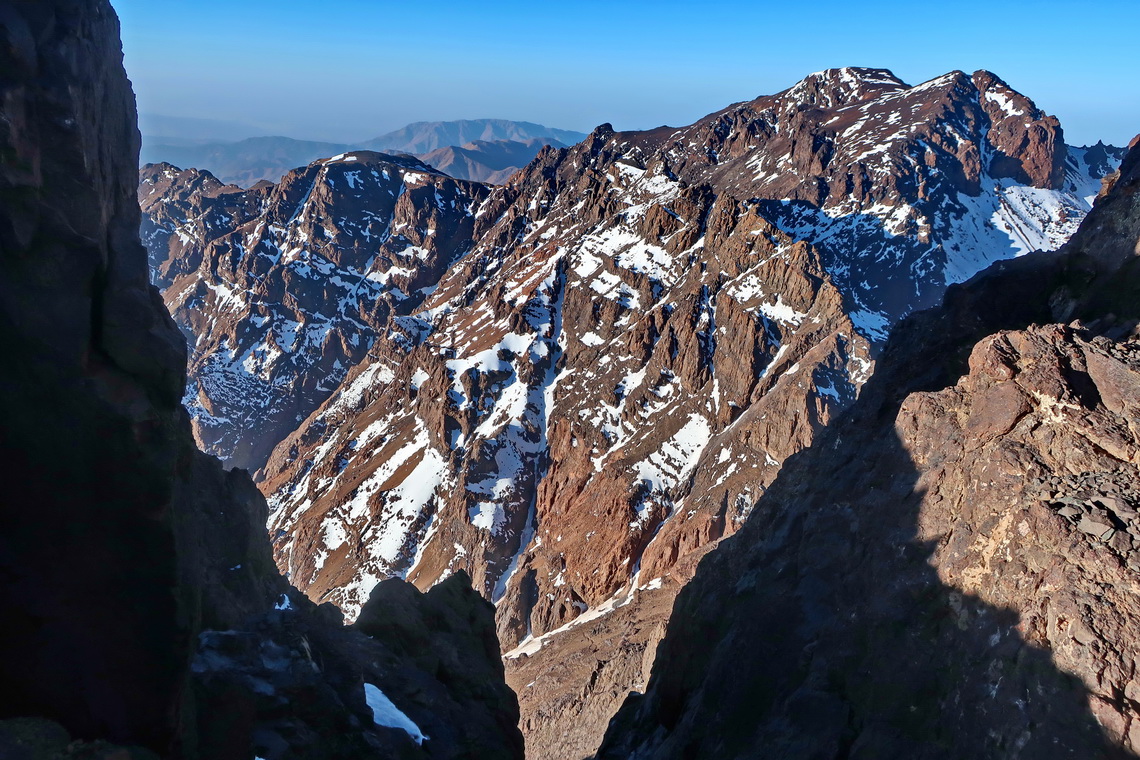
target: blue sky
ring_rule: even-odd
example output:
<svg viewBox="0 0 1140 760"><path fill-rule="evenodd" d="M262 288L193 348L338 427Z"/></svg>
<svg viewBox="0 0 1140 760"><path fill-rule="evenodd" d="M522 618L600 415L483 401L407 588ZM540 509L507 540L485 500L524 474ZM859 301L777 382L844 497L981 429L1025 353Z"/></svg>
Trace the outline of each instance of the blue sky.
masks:
<svg viewBox="0 0 1140 760"><path fill-rule="evenodd" d="M234 137L239 132L350 142L378 135L412 121L491 117L526 120L585 132L606 121L621 130L687 124L730 103L782 90L812 71L846 65L887 67L912 85L954 69L993 71L1062 120L1069 143L1126 142L1140 131L1140 53L1132 38L1140 29L1140 2L1001 2L748 2L495 2L352 0L111 0L122 19L126 64L144 114L219 120ZM221 124L199 126L203 132L224 131Z"/></svg>

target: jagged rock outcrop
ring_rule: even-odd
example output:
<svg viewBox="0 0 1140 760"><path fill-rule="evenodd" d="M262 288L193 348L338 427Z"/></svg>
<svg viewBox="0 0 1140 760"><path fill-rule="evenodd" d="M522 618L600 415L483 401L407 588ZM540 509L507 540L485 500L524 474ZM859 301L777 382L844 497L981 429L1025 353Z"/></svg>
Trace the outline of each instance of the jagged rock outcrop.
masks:
<svg viewBox="0 0 1140 760"><path fill-rule="evenodd" d="M1140 393L1139 272L1136 253L1140 234L1140 151L1132 151L1112 186L1062 253L1000 264L948 294L942 307L906 320L894 333L858 402L807 450L790 459L743 529L707 558L679 596L646 693L631 697L608 731L599 758L754 757L758 749L779 757L1125 757L1140 751L1134 660L1140 652L1140 609L1135 596L1139 575L1140 430L1135 425Z"/></svg>
<svg viewBox="0 0 1140 760"><path fill-rule="evenodd" d="M786 369L804 369L803 384L789 376L770 398L803 409L803 416L759 421L759 427L782 432L761 437L745 455L763 464L801 443L841 405L870 366L867 347L842 309L842 300L808 245L797 245L735 200L715 204L708 191L676 189L675 205L688 221L674 236L675 255L646 243L629 229L643 223L636 211L601 239L588 238L575 252L532 231L529 244L518 245L513 228L531 223L518 210L539 205L525 199L545 192L548 171L568 199L599 180L567 155L551 152L513 189L523 195L504 212L489 206L484 216L495 228L480 235L481 245L500 235L509 247L470 254L448 272L426 308L440 312L432 323L423 322L426 340L410 349L380 337L372 360L357 366L329 402L280 445L264 471L264 487L276 509L270 529L280 532L280 562L314 598L333 599L350 611L376 580L399 572L425 587L458 567L470 572L478 589L500 603L501 636L517 640L556 628L626 585L640 555L676 503L670 492L688 480L708 442L778 384ZM732 258L684 271L684 264L709 215ZM665 200L655 189L631 184L630 195L649 205ZM744 367L737 351L717 350L717 341L738 338L747 347ZM833 394L816 398L807 392L817 374ZM716 502L692 524L719 520ZM528 575L541 576L538 590L516 586ZM744 508L732 493L730 522ZM576 221L547 219L547 230ZM740 436L754 430L738 424Z"/></svg>
<svg viewBox="0 0 1140 760"><path fill-rule="evenodd" d="M542 659L582 642L546 649L556 637L581 637L580 615L625 608L634 591L656 583L667 594L684 584L699 557L741 526L788 457L803 448L856 397L889 326L910 311L935 304L950 283L960 282L995 260L1061 245L1075 229L1120 151L1066 147L1056 122L988 72L949 74L911 88L885 70L848 68L816 73L785 92L732 106L684 128L619 133L604 125L571 149L545 149L504 187L489 190L471 219L471 244L389 334L381 334L320 405L280 441L257 478L269 499L277 562L310 597L355 613L377 581L396 575L424 589L462 568L497 606L499 634L506 648L525 647L531 654L508 660L508 679L521 690ZM532 750L554 757L597 741L604 719L575 720L594 692L565 680L566 689L523 718L536 734L576 737ZM596 656L637 681L650 645L648 634L625 652L611 635ZM195 225L170 218L169 235ZM646 631L665 622L651 616Z"/></svg>
<svg viewBox="0 0 1140 760"><path fill-rule="evenodd" d="M318 608L295 591L281 597L272 610L234 630L213 630L202 633L192 665L194 692L209 709L209 744L200 748L200 757L241 759L252 750L265 759L320 758L522 758L524 750L516 695L506 686L494 631L493 609L470 588L468 579L459 577L425 595L409 585L400 594L378 588L354 627L343 627L341 614L329 604Z"/></svg>
<svg viewBox="0 0 1140 760"><path fill-rule="evenodd" d="M504 669L494 623L494 606L471 588L470 578L460 571L424 593L400 579L390 579L376 585L352 628L374 639L388 642L405 663L400 675L414 682L404 689L421 695L433 688L438 694L417 699L427 711L424 726L435 716L434 701L454 701L469 706L461 718L448 723L436 719L438 737L463 748L469 757L508 757L507 748L517 756L523 753L522 737L517 731L519 712L516 696L503 687ZM504 749L503 736L518 740Z"/></svg>
<svg viewBox="0 0 1140 760"><path fill-rule="evenodd" d="M848 403L870 368L867 344L886 324L994 256L991 238L967 240L958 232L986 229L987 213L968 209L999 183L1002 203L1028 198L1075 206L1098 182L1080 160L1083 153L1052 142L1050 158L1069 169L1063 181L1018 170L1043 187L1016 185L988 143L990 92L1004 86L991 76L953 74L911 89L881 70L839 70L815 75L785 93L732 108L683 130L622 134L603 128L569 151L547 150L508 186L489 195L477 217L473 250L446 272L417 314L425 337L415 346L378 339L371 359L356 366L330 400L281 444L262 476L274 507L281 562L317 598L332 598L351 610L376 579L400 572L426 585L460 565L491 598L511 597L500 609L503 635L517 639L557 628L586 607L597 605L628 581L652 536L659 544L646 558L654 571L665 571L676 557L729 532L750 507L764 478L722 489L742 452L709 443L726 431L774 472L782 458L805 445L833 411ZM1044 213L1036 220L1038 243L1076 222ZM683 494L706 506L660 530ZM496 587L517 555L511 577L518 585L533 567L540 588ZM795 160L797 147L810 137L830 158ZM971 156L929 147L956 144L951 133L974 140ZM1025 104L1022 125L1027 136L1045 117ZM857 193L849 187L852 175L877 177ZM802 225L807 194L817 218L810 229ZM545 587L561 577L571 585L568 596ZM855 243L869 253L855 257L841 249ZM743 199L791 197L787 204ZM864 302L873 296L882 310L871 313ZM411 481L430 484L411 496Z"/></svg>
<svg viewBox="0 0 1140 760"><path fill-rule="evenodd" d="M133 95L123 69L117 19L107 0L40 0L6 3L0 10L0 269L0 453L8 476L0 501L0 682L0 746L7 757L83 757L262 758L521 757L513 696L500 678L461 695L399 653L400 642L345 629L335 608L319 609L290 588L276 570L265 532L266 504L245 472L225 472L217 461L195 449L182 399L186 357L184 340L148 279L148 260L138 235L137 174L138 136ZM394 723L379 691L412 711L431 693L430 711L418 712L430 740L418 745ZM467 604L458 611L480 621L478 643L485 648L491 613ZM474 723L466 713L495 715L494 723Z"/></svg>
<svg viewBox="0 0 1140 760"><path fill-rule="evenodd" d="M340 155L289 173L277 184L261 183L248 190L225 186L206 173L163 165L148 166L142 173L139 198L147 217L142 232L150 251L156 284L164 290L167 307L186 333L191 347L186 398L200 446L234 466L255 469L263 465L271 449L329 396L351 368L366 357L378 336L401 330L401 321L424 301L449 266L469 249L476 210L489 191L484 185L455 181L413 158L360 152ZM403 340L413 343L419 335L414 331Z"/></svg>

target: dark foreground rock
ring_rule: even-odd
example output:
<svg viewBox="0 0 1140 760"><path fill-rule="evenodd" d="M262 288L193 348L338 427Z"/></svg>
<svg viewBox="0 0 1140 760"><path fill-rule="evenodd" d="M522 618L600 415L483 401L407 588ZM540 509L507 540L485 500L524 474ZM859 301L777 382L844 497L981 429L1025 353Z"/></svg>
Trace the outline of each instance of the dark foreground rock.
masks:
<svg viewBox="0 0 1140 760"><path fill-rule="evenodd" d="M116 745L103 741L88 742L73 740L69 732L57 722L39 718L18 718L0 721L0 756L8 760L157 760L157 755L143 748Z"/></svg>
<svg viewBox="0 0 1140 760"><path fill-rule="evenodd" d="M791 458L745 527L706 559L678 599L645 695L631 697L611 724L599 757L1090 758L1128 756L1140 749L1135 663L1140 655L1140 532L1135 521L1140 483L1140 342L1137 331L1140 153L1133 150L1109 192L1061 254L1010 261L949 292L943 307L908 319L893 336L858 403L809 449Z"/></svg>
<svg viewBox="0 0 1140 760"><path fill-rule="evenodd" d="M296 596L275 569L264 529L266 505L244 471L229 472L195 449L181 400L185 383L186 345L148 281L147 257L138 237L135 105L122 65L117 19L106 0L36 0L0 4L0 407L0 456L7 474L0 504L0 717L6 719L0 738L4 757L118 757L241 758L520 757L516 705L492 656L484 689L457 697L448 684L400 653L402 643L344 629L339 617ZM366 683L382 691L430 737L417 745L407 731L377 725L365 696ZM482 649L494 618L484 609L465 609ZM112 753L112 744L146 748ZM461 640L466 631L458 626L448 635Z"/></svg>

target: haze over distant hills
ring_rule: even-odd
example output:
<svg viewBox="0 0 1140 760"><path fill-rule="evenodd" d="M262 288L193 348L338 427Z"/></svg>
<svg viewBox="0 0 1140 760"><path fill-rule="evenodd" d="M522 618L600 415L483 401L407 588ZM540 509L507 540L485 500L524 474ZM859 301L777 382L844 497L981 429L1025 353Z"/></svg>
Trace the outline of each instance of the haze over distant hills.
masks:
<svg viewBox="0 0 1140 760"><path fill-rule="evenodd" d="M453 177L495 184L503 184L516 171L530 162L544 146L569 147L564 143L546 138L532 138L524 141L514 140L475 140L464 144L442 147L427 153L417 154L424 162Z"/></svg>
<svg viewBox="0 0 1140 760"><path fill-rule="evenodd" d="M443 147L464 145L473 141L525 141L535 139L552 139L566 145L576 144L588 135L579 132L547 127L539 124L498 119L479 119L441 122L416 122L362 144L363 149L386 152L399 151L416 154L429 152Z"/></svg>
<svg viewBox="0 0 1140 760"><path fill-rule="evenodd" d="M443 122L417 122L359 144L336 143L301 140L280 136L251 137L237 141L218 141L203 143L161 137L145 136L139 165L164 162L187 168L208 170L224 182L247 187L263 179L276 182L287 172L316 160L358 149L408 153L419 156L432 165L458 178L497 183L531 160L545 144L563 148L587 137L584 133L548 127L539 124L498 119L480 119Z"/></svg>
<svg viewBox="0 0 1140 760"><path fill-rule="evenodd" d="M139 128L144 136L144 140L154 144L183 145L202 145L206 144L232 142L268 133L274 131L266 127L237 120L202 117L174 116L144 111L139 113Z"/></svg>
<svg viewBox="0 0 1140 760"><path fill-rule="evenodd" d="M166 162L182 167L202 168L218 176L223 182L247 187L263 179L275 181L292 168L306 165L316 159L346 152L348 145L302 140L279 136L248 138L237 142L200 144L152 144L145 137L139 165Z"/></svg>

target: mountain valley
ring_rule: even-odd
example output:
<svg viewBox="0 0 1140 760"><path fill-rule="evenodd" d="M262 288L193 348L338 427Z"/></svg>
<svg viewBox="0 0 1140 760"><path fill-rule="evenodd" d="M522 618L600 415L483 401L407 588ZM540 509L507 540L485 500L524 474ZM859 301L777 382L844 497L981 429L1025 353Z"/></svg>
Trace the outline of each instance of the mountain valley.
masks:
<svg viewBox="0 0 1140 760"><path fill-rule="evenodd" d="M307 47L291 89L348 49L356 69L321 82L326 96L403 43L400 9L357 6L330 44L313 31L344 8L295 14L283 3L214 70L209 56L248 8L228 7L226 22L110 0L0 0L0 451L8 478L0 496L0 758L16 760L595 760L969 758L1114 760L1140 756L1140 136L1127 147L1069 145L1060 121L989 71L955 71L912 86L887 69L848 67L815 72L778 93L732 104L686 126L622 132L604 123L587 135L502 119L419 123L355 146L264 138L221 146L181 139L187 161L144 162L130 67L149 110L159 101L136 39L124 54L117 5L131 34L158 17L162 67L173 69L185 44L213 105L194 117L147 122L241 134L269 83L296 63L260 52L299 32ZM458 59L488 104L496 82L519 92L515 53L532 40L474 33L525 22L480 10L450 35L442 13L414 9L432 35L411 41L427 70ZM601 27L594 48L548 24L542 32L536 112L565 113L560 65L613 65ZM236 81L245 110L221 108L228 92L210 71ZM631 106L652 87L634 78L618 82ZM432 80L400 68L403 83L429 92ZM715 30L723 70L732 29ZM937 29L920 36L933 56Z"/></svg>
<svg viewBox="0 0 1140 760"><path fill-rule="evenodd" d="M1067 147L1059 123L989 72L954 73L911 87L884 70L847 68L813 74L783 93L737 104L684 128L621 133L605 125L571 148L546 148L499 187L460 182L403 157L357 151L323 160L247 191L224 186L205 173L157 165L142 172L143 235L169 308L192 342L188 405L200 444L232 465L251 469L268 500L277 563L299 589L354 616L376 581L396 575L426 589L461 569L497 607L498 633L535 757L580 757L592 753L627 691L643 687L673 601L704 555L745 523L788 459L805 448L859 397L892 325L996 261L1061 246L1074 232L1124 152L1112 146Z"/></svg>

